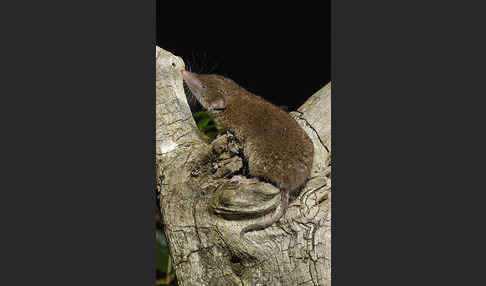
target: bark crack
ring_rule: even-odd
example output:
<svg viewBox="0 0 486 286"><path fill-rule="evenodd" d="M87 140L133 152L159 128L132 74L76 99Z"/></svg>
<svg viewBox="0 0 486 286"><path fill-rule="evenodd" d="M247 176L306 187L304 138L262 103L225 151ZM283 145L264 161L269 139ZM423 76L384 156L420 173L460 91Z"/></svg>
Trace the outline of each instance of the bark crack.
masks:
<svg viewBox="0 0 486 286"><path fill-rule="evenodd" d="M189 116L188 118L184 118L176 120L167 124L167 126L170 126L176 123L190 120Z"/></svg>
<svg viewBox="0 0 486 286"><path fill-rule="evenodd" d="M299 114L299 119L304 121L306 125L307 126L311 129L313 130L322 146L325 148L328 153L330 153L330 152L328 148L324 143L316 129L303 117L304 114L302 112L298 111L293 111Z"/></svg>
<svg viewBox="0 0 486 286"><path fill-rule="evenodd" d="M192 209L192 213L194 221L195 231L198 239L199 245L202 245L201 237L200 237L198 224L196 216L196 208L198 200L194 200L193 202Z"/></svg>

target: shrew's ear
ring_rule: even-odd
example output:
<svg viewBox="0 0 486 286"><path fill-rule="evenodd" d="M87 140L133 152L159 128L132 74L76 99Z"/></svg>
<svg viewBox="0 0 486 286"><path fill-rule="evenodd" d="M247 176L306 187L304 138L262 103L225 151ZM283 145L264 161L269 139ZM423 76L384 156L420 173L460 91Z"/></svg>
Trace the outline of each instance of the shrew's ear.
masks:
<svg viewBox="0 0 486 286"><path fill-rule="evenodd" d="M209 104L208 108L211 110L221 110L226 108L226 100L223 98L225 97L219 97L209 102Z"/></svg>

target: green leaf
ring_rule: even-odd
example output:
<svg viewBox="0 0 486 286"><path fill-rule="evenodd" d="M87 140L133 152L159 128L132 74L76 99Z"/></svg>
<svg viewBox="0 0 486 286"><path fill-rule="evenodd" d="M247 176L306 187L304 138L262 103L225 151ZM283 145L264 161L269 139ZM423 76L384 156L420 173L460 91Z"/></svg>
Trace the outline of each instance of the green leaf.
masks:
<svg viewBox="0 0 486 286"><path fill-rule="evenodd" d="M165 273L167 272L168 262L169 256L169 252L166 240L165 241L165 236L162 234L160 230L157 230L156 233L156 267L160 272Z"/></svg>
<svg viewBox="0 0 486 286"><path fill-rule="evenodd" d="M193 115L196 120L196 121L206 117L211 117L209 113L210 112L204 111L199 111L201 112L197 112L193 114Z"/></svg>
<svg viewBox="0 0 486 286"><path fill-rule="evenodd" d="M198 128L202 131L204 132L210 123L211 123L212 119L211 117L206 117L202 119L197 123Z"/></svg>
<svg viewBox="0 0 486 286"><path fill-rule="evenodd" d="M215 131L211 131L206 133L205 134L205 135L212 139L216 138L219 133Z"/></svg>
<svg viewBox="0 0 486 286"><path fill-rule="evenodd" d="M218 126L208 111L201 111L193 114L195 120L198 128L204 135L212 139L216 138L218 134L220 134L223 130L224 129L219 126Z"/></svg>

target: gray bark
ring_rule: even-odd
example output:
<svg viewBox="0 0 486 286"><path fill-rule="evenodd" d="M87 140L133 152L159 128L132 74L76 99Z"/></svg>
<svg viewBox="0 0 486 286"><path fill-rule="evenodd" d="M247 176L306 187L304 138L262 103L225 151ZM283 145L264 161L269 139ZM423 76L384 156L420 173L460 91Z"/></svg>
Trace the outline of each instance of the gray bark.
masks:
<svg viewBox="0 0 486 286"><path fill-rule="evenodd" d="M200 136L185 97L181 72L184 67L182 59L156 47L156 179L165 230L173 265L180 285L331 285L331 179L331 132L331 82L326 85L312 96L298 111L291 114L310 136L315 146L314 164L311 177L299 196L291 203L285 216L274 225L264 230L247 233L243 239L239 235L240 230L245 226L260 219L274 210L279 203L279 190L272 185L265 183L233 185L228 181L242 166L242 160L238 155L240 144L232 135L226 134L210 143Z"/></svg>

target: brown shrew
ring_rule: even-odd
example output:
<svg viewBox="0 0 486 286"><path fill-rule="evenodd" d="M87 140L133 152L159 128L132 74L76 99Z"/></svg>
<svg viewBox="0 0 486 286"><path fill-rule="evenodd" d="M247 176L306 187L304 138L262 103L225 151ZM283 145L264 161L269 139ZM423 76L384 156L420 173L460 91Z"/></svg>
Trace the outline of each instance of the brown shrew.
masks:
<svg viewBox="0 0 486 286"><path fill-rule="evenodd" d="M280 208L270 217L260 224L252 224L245 227L241 230L241 235L250 231L266 228L280 219L286 213L289 202L290 193L297 194L309 176L312 168L314 149L312 141L298 123L285 111L260 97L249 92L230 79L217 74L197 74L186 71L182 71L183 78L192 93L205 109L206 108L220 126L231 131L243 141L243 154L248 163L249 175L254 177L267 179L281 190L281 201Z"/></svg>

